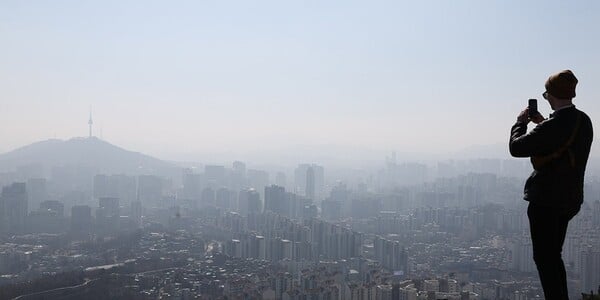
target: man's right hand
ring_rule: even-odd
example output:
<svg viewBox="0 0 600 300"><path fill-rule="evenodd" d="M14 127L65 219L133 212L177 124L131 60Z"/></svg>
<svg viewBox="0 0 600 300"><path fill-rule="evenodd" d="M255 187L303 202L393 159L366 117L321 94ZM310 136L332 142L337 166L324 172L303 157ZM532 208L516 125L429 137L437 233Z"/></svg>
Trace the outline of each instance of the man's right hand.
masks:
<svg viewBox="0 0 600 300"><path fill-rule="evenodd" d="M539 112L534 116L530 118L529 117L529 112L528 108L526 108L518 115L517 120L519 122L527 124L531 121L535 123L536 124L538 124L545 120L545 118Z"/></svg>
<svg viewBox="0 0 600 300"><path fill-rule="evenodd" d="M519 114L517 118L517 122L528 124L530 120L529 121L528 112L528 108L524 108L526 109L524 110Z"/></svg>

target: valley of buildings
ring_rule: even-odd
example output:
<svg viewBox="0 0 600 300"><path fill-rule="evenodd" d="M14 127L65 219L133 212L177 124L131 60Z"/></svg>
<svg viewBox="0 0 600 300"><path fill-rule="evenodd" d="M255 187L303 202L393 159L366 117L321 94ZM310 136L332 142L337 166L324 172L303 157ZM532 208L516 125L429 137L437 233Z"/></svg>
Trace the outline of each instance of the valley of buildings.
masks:
<svg viewBox="0 0 600 300"><path fill-rule="evenodd" d="M363 299L367 300L506 299L516 300L543 299L532 258L525 203L521 198L523 179L529 169L524 161L483 160L442 162L432 167L417 163L397 163L391 158L376 174L361 173L346 179L328 177L324 166L300 163L291 173L249 169L243 162L235 162L230 166L207 165L200 168L183 168L177 177L149 173L145 175L104 174L85 166L60 166L47 171L40 165L27 165L0 174L0 299L39 299L196 299ZM590 175L586 184L586 200L579 215L572 221L563 253L568 267L569 286L573 299L579 299L582 291L597 291L600 284L600 180Z"/></svg>

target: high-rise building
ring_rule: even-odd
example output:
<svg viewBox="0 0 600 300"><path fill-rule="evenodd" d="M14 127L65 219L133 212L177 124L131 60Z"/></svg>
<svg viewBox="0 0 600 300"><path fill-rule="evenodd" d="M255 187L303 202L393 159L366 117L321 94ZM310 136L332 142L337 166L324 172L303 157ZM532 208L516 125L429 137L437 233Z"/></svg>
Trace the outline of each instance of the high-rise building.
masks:
<svg viewBox="0 0 600 300"><path fill-rule="evenodd" d="M277 185L285 188L287 185L287 181L285 173L281 172L277 172L276 175L275 180L275 184Z"/></svg>
<svg viewBox="0 0 600 300"><path fill-rule="evenodd" d="M264 188L269 185L269 175L266 171L249 169L248 171L247 169L247 183L248 187L253 188L260 194L261 194L261 198L264 199Z"/></svg>
<svg viewBox="0 0 600 300"><path fill-rule="evenodd" d="M349 229L339 225L326 222L325 221L313 218L313 219L303 221L305 225L310 228L310 232L312 244L312 253L316 255L321 255L326 258L336 259L356 257L362 255L362 244L363 238L361 233L355 232Z"/></svg>
<svg viewBox="0 0 600 300"><path fill-rule="evenodd" d="M592 225L598 227L600 227L600 201L598 200L597 200L593 202L592 207Z"/></svg>
<svg viewBox="0 0 600 300"><path fill-rule="evenodd" d="M342 205L340 201L327 200L323 200L321 204L322 212L322 217L327 220L338 220L341 216Z"/></svg>
<svg viewBox="0 0 600 300"><path fill-rule="evenodd" d="M138 177L137 196L137 200L148 205L160 205L162 198L162 193L163 183L162 179L156 176L150 175L142 175Z"/></svg>
<svg viewBox="0 0 600 300"><path fill-rule="evenodd" d="M385 284L387 285L377 285L376 294L376 299L387 300L392 300L392 287L393 286Z"/></svg>
<svg viewBox="0 0 600 300"><path fill-rule="evenodd" d="M207 186L212 188L216 190L218 187L225 186L226 182L225 178L226 176L225 167L223 166L210 165L206 165L204 175L206 182Z"/></svg>
<svg viewBox="0 0 600 300"><path fill-rule="evenodd" d="M315 198L315 172L312 166L309 166L306 172L306 197L311 200L313 201L317 200Z"/></svg>
<svg viewBox="0 0 600 300"><path fill-rule="evenodd" d="M113 232L119 229L120 217L119 198L111 197L101 197L99 200L99 207L96 211L97 230L104 233L108 233Z"/></svg>
<svg viewBox="0 0 600 300"><path fill-rule="evenodd" d="M58 211L54 209L50 209L40 208L41 209L30 212L26 219L26 233L59 233L64 232L66 223L63 215L59 215Z"/></svg>
<svg viewBox="0 0 600 300"><path fill-rule="evenodd" d="M388 240L383 238L379 236L376 236L373 241L374 246L375 258L380 262L382 266L393 272L397 274L407 275L408 271L408 255L405 248L397 241Z"/></svg>
<svg viewBox="0 0 600 300"><path fill-rule="evenodd" d="M90 233L92 226L92 222L91 207L86 205L77 205L72 207L71 212L71 231L79 233Z"/></svg>
<svg viewBox="0 0 600 300"><path fill-rule="evenodd" d="M200 174L191 173L187 173L183 175L183 198L187 198L192 200L196 202L200 200L202 191L202 183L201 185L202 177Z"/></svg>
<svg viewBox="0 0 600 300"><path fill-rule="evenodd" d="M105 210L106 216L109 216L120 215L119 200L119 198L113 197L103 197L99 198L99 207Z"/></svg>
<svg viewBox="0 0 600 300"><path fill-rule="evenodd" d="M228 240L225 244L225 253L230 256L239 258L242 257L242 246L240 240L236 239Z"/></svg>
<svg viewBox="0 0 600 300"><path fill-rule="evenodd" d="M260 194L255 190L251 188L248 192L248 198L247 196L248 206L248 213L259 213L263 211L263 204L260 198Z"/></svg>
<svg viewBox="0 0 600 300"><path fill-rule="evenodd" d="M60 218L64 217L64 205L62 202L54 200L48 200L41 203L40 204L40 210L43 211L50 211L55 212L57 216L62 217Z"/></svg>
<svg viewBox="0 0 600 300"><path fill-rule="evenodd" d="M348 201L349 196L350 192L347 187L345 183L337 182L339 183L335 185L330 192L330 200L334 201L338 201L342 203L342 204L346 204Z"/></svg>
<svg viewBox="0 0 600 300"><path fill-rule="evenodd" d="M248 193L249 193L248 189L243 189L245 190L240 190L238 193L237 201L237 205L236 209L232 210L244 215L249 213Z"/></svg>
<svg viewBox="0 0 600 300"><path fill-rule="evenodd" d="M264 210L286 215L288 214L289 210L286 199L285 189L280 186L272 185L265 188L265 206Z"/></svg>
<svg viewBox="0 0 600 300"><path fill-rule="evenodd" d="M38 209L40 204L47 199L48 195L47 194L47 183L45 178L32 178L27 180L26 189L27 187L28 203L28 210L30 211Z"/></svg>
<svg viewBox="0 0 600 300"><path fill-rule="evenodd" d="M137 197L137 191L136 178L132 176L122 175L110 175L110 176L99 174L94 176L93 185L93 192L94 198L101 199L99 198L106 197L119 198L120 204L127 206L133 201L135 201Z"/></svg>
<svg viewBox="0 0 600 300"><path fill-rule="evenodd" d="M216 201L216 197L214 188L208 187L204 189L203 188L201 199L201 204L204 206L208 205L209 206L214 206Z"/></svg>
<svg viewBox="0 0 600 300"><path fill-rule="evenodd" d="M290 240L284 239L282 240L281 241L281 259L290 259L290 260L294 258L293 255L293 247L294 245Z"/></svg>
<svg viewBox="0 0 600 300"><path fill-rule="evenodd" d="M5 233L23 233L25 230L25 222L27 214L27 192L25 183L12 183L11 185L3 187L0 199L0 230Z"/></svg>
<svg viewBox="0 0 600 300"><path fill-rule="evenodd" d="M265 238L262 236L256 236L257 252L257 258L260 259L266 259L266 247Z"/></svg>
<svg viewBox="0 0 600 300"><path fill-rule="evenodd" d="M239 161L234 161L232 165L232 166L234 173L236 173L240 174L244 176L246 175L246 166L243 162Z"/></svg>
<svg viewBox="0 0 600 300"><path fill-rule="evenodd" d="M313 201L319 201L323 199L325 191L324 176L324 167L314 164L301 164L294 170L295 184L295 192L302 195L306 196L308 199L307 188L307 173L310 167L313 169L314 175L314 197Z"/></svg>
<svg viewBox="0 0 600 300"><path fill-rule="evenodd" d="M246 165L242 162L238 161L234 161L232 167L232 171L230 180L231 182L231 187L234 191L238 191L246 187L247 186L246 177Z"/></svg>
<svg viewBox="0 0 600 300"><path fill-rule="evenodd" d="M109 190L108 175L98 174L94 176L93 181L93 194L94 198L106 197L109 196Z"/></svg>
<svg viewBox="0 0 600 300"><path fill-rule="evenodd" d="M216 206L219 207L235 210L237 208L236 207L234 199L234 193L230 189L223 187L220 188L216 190Z"/></svg>
<svg viewBox="0 0 600 300"><path fill-rule="evenodd" d="M524 237L516 240L512 248L512 260L513 268L521 272L535 272L536 270L532 255L533 251L532 249L532 245L528 237Z"/></svg>
<svg viewBox="0 0 600 300"><path fill-rule="evenodd" d="M597 291L600 287L600 251L597 247L593 247L589 246L584 249L581 253L581 271L582 287L582 291L587 293L591 291Z"/></svg>
<svg viewBox="0 0 600 300"><path fill-rule="evenodd" d="M260 199L260 194L253 189L246 189L239 192L238 203L238 208L240 213L245 214L255 214L259 213L263 211L263 207L262 203Z"/></svg>
<svg viewBox="0 0 600 300"><path fill-rule="evenodd" d="M318 209L316 205L314 204L306 204L303 208L302 217L304 219L318 218Z"/></svg>
<svg viewBox="0 0 600 300"><path fill-rule="evenodd" d="M292 218L302 218L306 217L305 214L305 207L313 204L311 200L303 196L298 195L294 193L286 192L285 205L284 211L286 215Z"/></svg>
<svg viewBox="0 0 600 300"><path fill-rule="evenodd" d="M329 220L336 220L344 215L342 210L345 206L349 204L349 198L350 192L347 188L346 183L338 182L331 190L328 198L322 201L321 205L322 211L322 217Z"/></svg>
<svg viewBox="0 0 600 300"><path fill-rule="evenodd" d="M135 176L119 175L111 175L111 185L116 187L116 192L117 196L116 196L119 200L120 205L129 206L133 201L137 200L137 184Z"/></svg>
<svg viewBox="0 0 600 300"><path fill-rule="evenodd" d="M141 228L142 226L142 219L143 209L142 202L140 201L135 201L131 203L131 209L130 214L129 216L133 224L136 228Z"/></svg>

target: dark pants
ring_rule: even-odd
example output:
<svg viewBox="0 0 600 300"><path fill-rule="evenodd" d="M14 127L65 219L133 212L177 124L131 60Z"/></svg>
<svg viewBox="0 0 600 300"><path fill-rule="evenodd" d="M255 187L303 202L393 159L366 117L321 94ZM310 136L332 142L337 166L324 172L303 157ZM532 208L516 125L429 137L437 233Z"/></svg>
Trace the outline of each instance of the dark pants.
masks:
<svg viewBox="0 0 600 300"><path fill-rule="evenodd" d="M567 210L537 205L530 203L527 212L529 220L533 251L533 258L536 265L544 292L546 300L561 300L568 299L567 281L565 267L561 256L563 244L565 239L568 223L578 212L579 208Z"/></svg>

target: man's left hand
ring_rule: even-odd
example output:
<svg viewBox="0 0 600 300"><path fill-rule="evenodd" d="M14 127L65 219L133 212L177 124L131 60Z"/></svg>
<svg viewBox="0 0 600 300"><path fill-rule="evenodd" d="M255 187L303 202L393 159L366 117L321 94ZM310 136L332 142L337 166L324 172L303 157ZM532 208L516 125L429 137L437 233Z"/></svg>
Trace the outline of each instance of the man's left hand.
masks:
<svg viewBox="0 0 600 300"><path fill-rule="evenodd" d="M545 119L538 111L538 113L530 118L530 119L533 123L538 124L545 120Z"/></svg>

